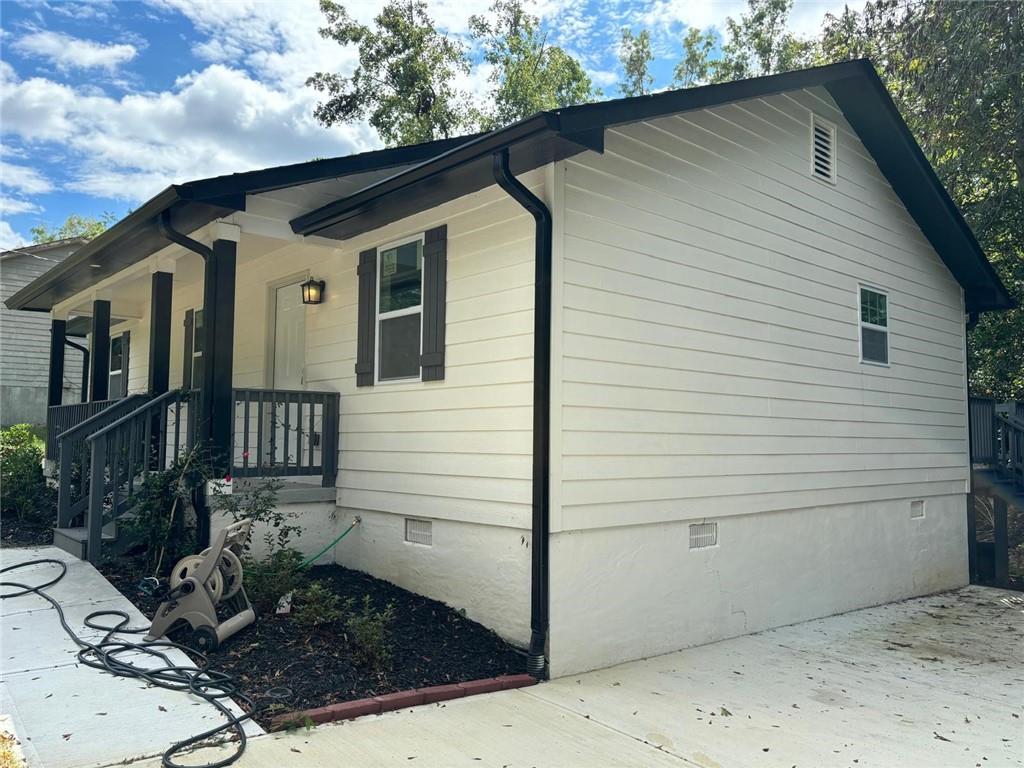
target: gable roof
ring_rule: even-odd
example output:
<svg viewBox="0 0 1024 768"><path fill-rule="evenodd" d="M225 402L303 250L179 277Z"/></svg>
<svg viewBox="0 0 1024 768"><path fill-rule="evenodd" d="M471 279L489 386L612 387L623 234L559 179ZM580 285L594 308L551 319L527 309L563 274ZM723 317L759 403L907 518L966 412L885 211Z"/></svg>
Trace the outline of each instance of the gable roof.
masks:
<svg viewBox="0 0 1024 768"><path fill-rule="evenodd" d="M861 59L792 72L644 96L581 105L542 113L500 130L486 134L340 200L291 220L294 232L346 239L492 183L491 156L496 149L512 146L526 154L513 169L517 174L543 163L529 160L534 156L543 157L530 142L559 140L580 142L600 151L601 135L605 128L787 91L817 87L827 89L916 223L965 291L968 312L1010 308L1015 304L986 258L976 238L919 147L870 61Z"/></svg>
<svg viewBox="0 0 1024 768"><path fill-rule="evenodd" d="M50 251L75 246L80 246L88 242L88 238L77 236L22 246L0 252L0 260L6 260L14 257L21 256L42 257L42 255Z"/></svg>
<svg viewBox="0 0 1024 768"><path fill-rule="evenodd" d="M174 228L188 233L221 216L245 209L245 195L334 178L350 177L355 183L363 173L366 183L336 200L291 220L293 232L343 240L493 184L493 154L512 147L512 171L517 174L586 150L603 151L604 128L788 91L818 87L826 88L916 223L965 291L968 312L1009 308L1015 306L963 217L924 156L870 62L864 59L746 80L576 106L541 113L504 128L482 134L190 182L168 188L52 270L7 300L9 307L47 311L56 303L166 246L156 221L164 211L170 211Z"/></svg>

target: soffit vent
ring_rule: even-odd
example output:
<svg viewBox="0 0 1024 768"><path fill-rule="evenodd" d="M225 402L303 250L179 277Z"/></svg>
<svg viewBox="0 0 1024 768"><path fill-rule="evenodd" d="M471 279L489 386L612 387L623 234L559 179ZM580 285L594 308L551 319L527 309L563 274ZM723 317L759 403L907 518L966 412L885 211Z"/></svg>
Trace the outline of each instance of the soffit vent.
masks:
<svg viewBox="0 0 1024 768"><path fill-rule="evenodd" d="M706 523L692 524L689 525L689 549L692 550L713 547L717 545L717 522L704 522Z"/></svg>
<svg viewBox="0 0 1024 768"><path fill-rule="evenodd" d="M836 183L836 160L835 156L836 134L836 126L815 115L811 114L811 173L813 177L834 184Z"/></svg>
<svg viewBox="0 0 1024 768"><path fill-rule="evenodd" d="M418 519L406 518L405 523L405 541L416 544L428 546L432 546L432 522Z"/></svg>

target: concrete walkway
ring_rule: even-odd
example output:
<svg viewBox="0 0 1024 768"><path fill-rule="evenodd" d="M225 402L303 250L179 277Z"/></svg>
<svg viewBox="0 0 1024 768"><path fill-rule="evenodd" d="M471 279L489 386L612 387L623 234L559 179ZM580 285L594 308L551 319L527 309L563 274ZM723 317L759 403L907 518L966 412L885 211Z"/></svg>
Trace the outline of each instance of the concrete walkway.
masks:
<svg viewBox="0 0 1024 768"><path fill-rule="evenodd" d="M524 689L469 698L332 725L289 735L269 735L251 742L239 768L298 766L583 766L819 767L824 766L926 768L1024 766L1024 594L971 587L957 591L860 611L747 636ZM216 749L194 754L182 762L199 764L224 754Z"/></svg>
<svg viewBox="0 0 1024 768"><path fill-rule="evenodd" d="M126 759L159 754L172 743L212 727L222 719L212 706L189 694L148 687L139 681L116 677L75 663L78 648L59 625L55 610L40 597L32 595L0 601L0 715L8 715L5 725L14 730L30 766L42 768L72 768L120 763ZM97 610L125 610L131 615L131 627L145 626L149 621L92 566L55 547L0 550L0 568L38 558L54 558L68 563L68 574L47 592L62 604L69 624L85 640L97 640L103 633L82 627L84 616ZM35 585L50 580L58 569L54 566L40 565L1 575L0 579ZM175 663L189 663L184 653L169 654ZM247 732L258 734L263 731L250 722Z"/></svg>

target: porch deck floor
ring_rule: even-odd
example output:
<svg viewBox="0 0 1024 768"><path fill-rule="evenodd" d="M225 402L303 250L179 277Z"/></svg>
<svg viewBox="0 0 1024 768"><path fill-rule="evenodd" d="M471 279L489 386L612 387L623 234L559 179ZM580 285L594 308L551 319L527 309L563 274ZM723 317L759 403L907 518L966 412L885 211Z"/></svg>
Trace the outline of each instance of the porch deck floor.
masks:
<svg viewBox="0 0 1024 768"><path fill-rule="evenodd" d="M244 768L326 765L390 766L666 766L815 768L821 766L928 768L1024 766L1024 594L978 587L967 588L768 631L522 689L474 697L317 728L313 732L265 736L253 741L237 766ZM222 752L196 753L183 762L200 763Z"/></svg>
<svg viewBox="0 0 1024 768"><path fill-rule="evenodd" d="M0 654L0 715L6 715L5 727L12 728L31 768L72 768L107 765L160 753L172 743L212 727L222 719L212 706L189 694L148 687L139 681L117 677L76 664L77 647L59 625L55 610L41 598L31 595L0 601ZM148 625L146 618L92 566L55 547L0 550L0 568L40 558L58 559L68 564L67 576L47 592L62 604L69 624L85 640L97 639L102 633L82 627L83 617L96 610L124 610L131 616L131 627ZM55 565L40 565L2 575L0 579L30 584L41 583L56 575ZM190 663L184 653L168 653L174 663ZM256 724L250 722L245 730L254 736L263 732Z"/></svg>

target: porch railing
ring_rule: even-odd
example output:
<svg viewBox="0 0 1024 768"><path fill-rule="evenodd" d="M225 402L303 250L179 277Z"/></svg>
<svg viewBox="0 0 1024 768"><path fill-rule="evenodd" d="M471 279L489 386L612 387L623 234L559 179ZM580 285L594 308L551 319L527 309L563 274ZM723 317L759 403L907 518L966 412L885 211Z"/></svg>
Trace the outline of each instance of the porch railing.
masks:
<svg viewBox="0 0 1024 768"><path fill-rule="evenodd" d="M970 400L971 432L970 437L972 462L990 467L1003 478L1024 488L1024 403L1018 402L999 404L992 398L972 396Z"/></svg>
<svg viewBox="0 0 1024 768"><path fill-rule="evenodd" d="M58 505L57 528L69 527L71 522L85 510L88 504L89 462L89 449L86 441L89 436L142 405L149 399L147 395L138 394L114 401L97 401L96 405L105 405L103 409L95 409L90 416L87 410L76 411L77 405L50 407L49 414L52 418L57 411L60 420L48 423L48 436L53 434L53 441L57 447L55 458L59 458L58 481ZM66 429L59 428L69 420L68 414L84 414L84 419ZM94 405L92 402L79 405Z"/></svg>
<svg viewBox="0 0 1024 768"><path fill-rule="evenodd" d="M190 407L198 393L187 390L174 390L152 399L88 436L86 440L90 447L90 457L87 520L87 557L93 564L99 561L104 527L122 517L130 508L135 494L150 472L168 468L179 454L194 444L196 408Z"/></svg>
<svg viewBox="0 0 1024 768"><path fill-rule="evenodd" d="M323 487L334 486L337 472L337 448L340 396L338 392L253 389L234 389L235 426L232 445L233 475L237 477L282 476L321 476Z"/></svg>
<svg viewBox="0 0 1024 768"><path fill-rule="evenodd" d="M149 472L168 469L178 457L195 445L199 431L198 390L175 390L159 396L135 395L115 402L57 436L60 460L57 528L68 528L84 515L87 558L94 563L99 561L104 531L117 532L110 526L131 509L134 497ZM320 476L323 486L332 486L336 480L340 400L339 393L256 389L234 389L233 394L235 421L231 445L232 475L239 477L282 476Z"/></svg>
<svg viewBox="0 0 1024 768"><path fill-rule="evenodd" d="M91 418L124 400L104 400L63 405L50 406L47 411L47 436L45 448L45 457L49 460L56 461L59 457L59 446L58 437L62 434L79 426Z"/></svg>

